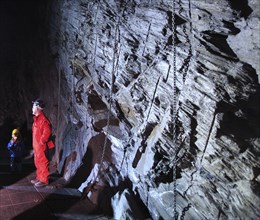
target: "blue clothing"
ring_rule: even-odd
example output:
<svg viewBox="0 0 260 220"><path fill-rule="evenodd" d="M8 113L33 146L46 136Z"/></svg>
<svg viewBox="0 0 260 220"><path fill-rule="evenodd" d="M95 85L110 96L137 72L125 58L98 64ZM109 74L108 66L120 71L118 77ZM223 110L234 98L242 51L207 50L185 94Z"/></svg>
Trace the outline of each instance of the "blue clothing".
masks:
<svg viewBox="0 0 260 220"><path fill-rule="evenodd" d="M14 142L13 142L12 138L7 145L7 149L8 149L10 153L10 157L12 158L16 158L20 157L20 159L23 155L24 145L23 141L18 140Z"/></svg>

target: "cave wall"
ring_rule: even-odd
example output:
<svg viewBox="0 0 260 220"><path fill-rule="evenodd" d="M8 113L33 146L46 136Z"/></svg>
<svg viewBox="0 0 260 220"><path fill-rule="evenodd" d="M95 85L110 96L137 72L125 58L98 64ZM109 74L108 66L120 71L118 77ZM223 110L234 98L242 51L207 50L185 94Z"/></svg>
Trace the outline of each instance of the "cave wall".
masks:
<svg viewBox="0 0 260 220"><path fill-rule="evenodd" d="M115 218L134 218L125 210L130 209L129 195L139 195L153 219L173 219L175 209L179 217L187 219L259 219L259 146L259 73L259 3L253 0L249 1L144 1L118 1L56 0L49 4L50 40L52 55L56 62L57 72L56 90L58 95L57 107L56 140L57 145L55 158L59 172L63 173L66 180L72 181L82 192L97 170L97 165L102 159L104 176L110 187L115 187L127 179L131 182L131 188L112 196ZM75 181L81 170L81 181ZM102 155L105 144L104 158Z"/></svg>

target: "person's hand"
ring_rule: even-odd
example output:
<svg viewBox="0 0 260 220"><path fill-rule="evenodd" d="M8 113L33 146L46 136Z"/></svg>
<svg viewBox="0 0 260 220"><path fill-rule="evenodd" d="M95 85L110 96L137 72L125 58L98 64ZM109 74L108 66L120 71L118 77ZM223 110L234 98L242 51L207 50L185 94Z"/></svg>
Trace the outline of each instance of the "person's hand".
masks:
<svg viewBox="0 0 260 220"><path fill-rule="evenodd" d="M10 141L12 144L16 142L16 139L12 138Z"/></svg>

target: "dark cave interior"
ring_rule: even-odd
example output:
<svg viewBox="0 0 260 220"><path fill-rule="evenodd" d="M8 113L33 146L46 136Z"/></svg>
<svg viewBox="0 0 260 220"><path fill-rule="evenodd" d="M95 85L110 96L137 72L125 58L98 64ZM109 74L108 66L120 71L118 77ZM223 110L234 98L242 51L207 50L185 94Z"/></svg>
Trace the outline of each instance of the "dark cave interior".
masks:
<svg viewBox="0 0 260 220"><path fill-rule="evenodd" d="M37 81L49 76L48 75L40 77L37 76L42 73L37 72L40 61L43 65L45 57L42 56L43 48L42 50L43 44L48 46L47 37L47 31L45 22L46 14L46 7L49 1L38 1L28 0L24 1L10 0L0 0L0 27L1 31L0 40L0 49L1 47L0 58L1 71L0 78L0 89L1 95L0 99L1 103L0 112L0 134L1 132L0 145L2 149L5 146L10 137L11 132L14 127L19 127L27 144L26 144L30 149L31 137L31 125L32 121L31 106L31 101L35 100L40 94L42 88L38 87ZM51 89L47 87L46 90ZM50 80L56 80L54 78Z"/></svg>

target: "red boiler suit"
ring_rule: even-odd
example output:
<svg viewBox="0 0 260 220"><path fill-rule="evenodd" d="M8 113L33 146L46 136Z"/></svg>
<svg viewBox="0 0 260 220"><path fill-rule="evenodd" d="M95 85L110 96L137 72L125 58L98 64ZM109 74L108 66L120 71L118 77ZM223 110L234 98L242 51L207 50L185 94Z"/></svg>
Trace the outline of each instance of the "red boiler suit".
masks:
<svg viewBox="0 0 260 220"><path fill-rule="evenodd" d="M34 121L32 127L33 151L34 149L34 162L36 169L36 179L44 183L48 184L49 172L49 161L47 157L47 144L51 135L51 125L49 121L43 113L42 111L38 116L34 116L33 119Z"/></svg>

